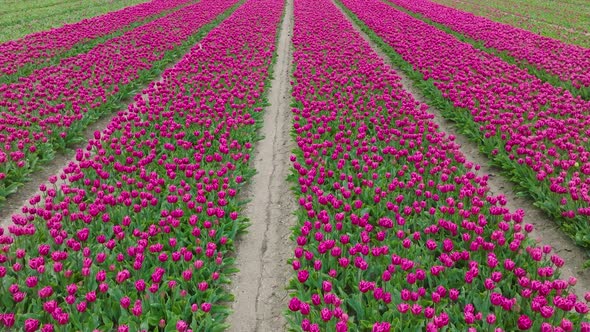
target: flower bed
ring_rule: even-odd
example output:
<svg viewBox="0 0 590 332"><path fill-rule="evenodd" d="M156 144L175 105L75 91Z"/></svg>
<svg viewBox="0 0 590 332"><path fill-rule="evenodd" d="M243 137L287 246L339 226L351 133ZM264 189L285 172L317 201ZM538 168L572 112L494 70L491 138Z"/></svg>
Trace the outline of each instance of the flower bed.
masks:
<svg viewBox="0 0 590 332"><path fill-rule="evenodd" d="M438 29L379 1L369 1L343 0L344 4L361 19L359 23L367 27L366 31L413 80L442 112L444 116L458 123L465 134L477 142L481 150L497 165L505 170L511 180L521 187L524 193L530 195L537 206L547 212L575 242L584 247L590 247L590 157L590 103L579 98L575 98L567 91L543 82L525 71L494 56L473 48Z"/></svg>
<svg viewBox="0 0 590 332"><path fill-rule="evenodd" d="M32 34L17 40L10 41L0 44L0 52L2 56L0 60L0 75L5 76L17 73L22 66L29 65L38 65L51 60L55 57L73 48L78 44L127 28L132 24L137 24L151 17L179 6L189 0L176 0L170 1L154 0L149 2L126 8L88 19L72 24L68 24L58 28ZM4 76L0 82L6 81Z"/></svg>
<svg viewBox="0 0 590 332"><path fill-rule="evenodd" d="M504 195L491 195L487 188L487 176L476 175L479 167L464 159L452 137L439 131L425 105L416 101L403 89L398 76L382 62L330 0L296 0L295 4L293 108L294 119L293 134L298 147L292 157L293 173L290 178L300 205L297 211L298 222L292 237L297 244L291 264L294 276L290 283L291 295L287 317L293 330L314 331L476 331L550 330L553 325L568 331L590 331L590 324L581 322L588 309L586 303L567 291L575 279L565 281L557 277L563 261L549 246L536 246L527 236L533 225L523 223L523 211L508 211Z"/></svg>
<svg viewBox="0 0 590 332"><path fill-rule="evenodd" d="M541 36L528 31L492 21L488 19L437 4L428 0L413 1L403 0L387 0L396 5L405 8L456 32L483 44L487 48L499 51L499 55L514 61L542 79L556 84L560 84L559 80L570 83L564 85L574 93L582 95L586 99L590 99L590 49L568 44L557 40Z"/></svg>
<svg viewBox="0 0 590 332"><path fill-rule="evenodd" d="M120 108L122 99L132 96L140 85L150 83L169 64L182 56L204 33L219 23L237 4L238 0L203 0L99 45L90 51L61 61L60 65L40 69L16 83L0 85L0 112L2 116L0 124L0 200L12 193L41 162L52 159L55 151L63 150L80 140L84 129L101 116Z"/></svg>
<svg viewBox="0 0 590 332"><path fill-rule="evenodd" d="M225 328L223 321L228 312L226 305L231 298L223 284L228 282L227 274L233 272L231 252L236 234L247 226L237 196L242 185L254 172L248 162L261 120L265 89L274 52L277 28L282 14L283 2L275 0L249 0L194 48L173 68L164 72L163 81L151 84L126 112L120 112L104 132L97 132L86 148L77 151L77 161L68 165L58 177L66 182L58 186L57 177L49 179L55 185L41 188L44 195L30 198L30 206L23 207L22 214L13 216L15 224L0 238L3 248L0 258L0 327L24 327L25 331L75 331L91 331L96 328L106 331L172 330L217 331Z"/></svg>

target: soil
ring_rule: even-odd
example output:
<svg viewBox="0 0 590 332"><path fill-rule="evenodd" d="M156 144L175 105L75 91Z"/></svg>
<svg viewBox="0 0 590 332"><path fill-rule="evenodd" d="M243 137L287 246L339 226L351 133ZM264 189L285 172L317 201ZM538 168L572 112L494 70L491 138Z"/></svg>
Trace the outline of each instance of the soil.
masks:
<svg viewBox="0 0 590 332"><path fill-rule="evenodd" d="M294 248L289 238L291 228L295 223L295 217L292 213L298 207L287 180L290 169L290 153L295 146L290 136L292 118L290 106L290 83L292 54L291 39L293 28L293 0L288 0L280 34L277 59L269 93L270 106L266 107L261 133L265 139L258 142L255 148L256 153L253 159L253 166L258 172L252 179L245 195L250 201L246 208L245 212L251 223L247 233L237 239L236 266L240 271L234 276L231 291L235 296L235 300L232 304L233 313L228 317L229 331L284 331L286 323L282 313L288 304L287 282L291 275L291 270L287 262Z"/></svg>
<svg viewBox="0 0 590 332"><path fill-rule="evenodd" d="M478 146L464 135L459 132L454 123L442 117L441 112L434 107L430 107L428 111L436 117L432 121L439 125L439 130L455 137L455 142L461 146L460 150L468 160L481 166L478 176L489 174L488 185L490 189L490 193L496 195L502 193L507 197L508 203L506 207L513 211L520 208L525 211L524 223L534 224L534 230L528 236L542 244L552 245L554 253L560 255L566 263L561 269L561 278L567 280L572 276L577 278L577 283L572 290L578 297L583 298L586 291L590 291L590 272L582 266L589 257L587 253L562 232L558 228L557 224L543 212L533 205L532 200L517 196L518 191L515 186L501 175L501 169L489 166L492 162L480 152ZM390 61L389 57L375 44L368 37L353 21L349 20L359 34L368 42L375 53L388 65L395 71L400 78L404 89L412 94L415 100L428 104L428 100L406 75ZM341 8L337 6L345 17L347 17Z"/></svg>

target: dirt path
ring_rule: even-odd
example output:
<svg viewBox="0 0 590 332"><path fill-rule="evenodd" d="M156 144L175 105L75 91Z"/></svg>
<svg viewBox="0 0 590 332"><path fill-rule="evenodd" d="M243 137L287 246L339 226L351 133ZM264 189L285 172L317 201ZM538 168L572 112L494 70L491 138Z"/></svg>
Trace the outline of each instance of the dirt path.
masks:
<svg viewBox="0 0 590 332"><path fill-rule="evenodd" d="M290 168L290 153L294 146L289 134L292 120L290 105L290 74L292 54L291 39L293 28L293 0L287 0L287 6L280 33L277 58L269 95L270 104L265 111L262 133L264 139L258 142L253 166L258 172L253 178L246 195L251 199L245 211L251 222L248 232L238 240L236 267L241 271L235 274L231 292L236 296L232 306L233 313L228 319L231 331L241 332L260 331L265 332L285 330L285 322L282 312L287 306L288 295L285 288L290 275L290 270L286 261L292 252L289 237L296 218L291 214L297 206L286 179Z"/></svg>
<svg viewBox="0 0 590 332"><path fill-rule="evenodd" d="M571 276L577 277L578 281L573 291L580 297L584 297L585 292L590 291L590 272L582 268L584 262L588 259L588 255L570 239L559 230L556 224L541 211L533 205L531 200L516 196L516 187L501 175L499 169L489 166L490 160L479 152L478 146L458 131L454 123L442 117L441 112L433 107L428 108L435 117L433 121L439 125L440 130L456 137L455 141L461 146L460 151L465 155L467 159L482 166L478 175L490 174L488 185L492 194L504 194L508 201L507 207L512 211L522 208L525 212L524 223L530 223L534 225L534 231L530 234L531 238L552 246L554 249L553 253L559 254L564 260L565 264L561 269L562 273L561 277L567 280ZM405 90L411 93L416 100L428 104L428 100L406 75L396 66L392 64L389 58L377 45L370 41L369 37L353 22L349 20L359 34L370 44L372 48L401 78L401 82ZM345 17L347 16L338 5L336 5Z"/></svg>

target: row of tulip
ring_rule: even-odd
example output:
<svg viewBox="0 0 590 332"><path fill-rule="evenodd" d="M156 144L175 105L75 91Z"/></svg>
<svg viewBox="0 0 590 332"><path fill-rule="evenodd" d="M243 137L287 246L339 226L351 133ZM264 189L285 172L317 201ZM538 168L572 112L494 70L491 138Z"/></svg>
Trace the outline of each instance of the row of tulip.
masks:
<svg viewBox="0 0 590 332"><path fill-rule="evenodd" d="M569 91L548 84L531 75L524 70L458 40L442 31L380 1L342 0L343 4L353 13L353 17L389 55L396 64L410 76L445 116L460 124L463 133L476 141L482 150L495 164L504 169L512 180L531 196L537 206L552 216L565 232L581 246L590 247L590 226L587 221L590 216L590 103L572 95Z"/></svg>
<svg viewBox="0 0 590 332"><path fill-rule="evenodd" d="M532 74L555 85L559 84L569 89L572 93L581 95L585 99L590 99L590 49L579 46L567 44L561 41L541 36L531 32L504 24L495 22L488 19L438 4L429 0L386 0L433 22L443 29L454 32L471 39L477 43L481 43L484 48L491 50L504 59L513 62L526 69Z"/></svg>
<svg viewBox="0 0 590 332"><path fill-rule="evenodd" d="M16 190L39 163L52 159L56 151L63 150L80 140L86 127L100 117L120 108L121 102L134 94L134 90L156 78L166 66L180 58L185 52L238 6L238 0L202 0L101 44L86 53L62 60L59 65L36 70L30 76L21 78L19 82L0 85L0 181L0 200Z"/></svg>
<svg viewBox="0 0 590 332"><path fill-rule="evenodd" d="M235 236L248 225L241 213L239 193L241 187L254 172L248 162L261 120L270 66L274 58L277 30L284 6L281 0L248 0L188 53L177 65L164 73L162 81L153 83L137 96L126 112L120 112L104 131L95 133L86 148L76 151L76 161L69 164L59 175L49 179L50 185L41 187L42 195L32 197L29 205L22 208L22 213L13 217L14 225L9 227L10 234L0 235L0 327L24 327L24 331L114 331L220 331L227 327L222 323L229 310L226 306L231 297L224 285L233 271L231 254Z"/></svg>
<svg viewBox="0 0 590 332"><path fill-rule="evenodd" d="M68 24L58 28L32 34L17 40L10 41L0 44L0 52L3 56L0 59L0 82L6 83L10 78L22 76L36 68L51 63L58 63L60 59L75 55L90 49L85 45L80 45L101 37L105 37L121 30L129 30L138 26L153 18L190 1L191 0L175 0L171 1L159 0L151 1L85 20L72 24Z"/></svg>
<svg viewBox="0 0 590 332"><path fill-rule="evenodd" d="M462 156L453 137L439 131L426 105L418 102L403 89L400 79L372 50L330 0L296 0L294 11L293 135L298 146L292 158L293 172L290 177L300 207L296 212L298 223L293 229L294 256L290 261L294 275L289 284L291 296L286 313L291 329L301 331L517 331L590 331L590 324L583 321L589 305L568 290L577 281L558 279L559 269L565 262L547 246L537 246L527 236L533 225L523 223L523 210L509 211L505 195L490 195L487 185L488 176L477 175L479 167ZM386 15L371 12L379 21ZM359 0L359 9L367 2Z"/></svg>

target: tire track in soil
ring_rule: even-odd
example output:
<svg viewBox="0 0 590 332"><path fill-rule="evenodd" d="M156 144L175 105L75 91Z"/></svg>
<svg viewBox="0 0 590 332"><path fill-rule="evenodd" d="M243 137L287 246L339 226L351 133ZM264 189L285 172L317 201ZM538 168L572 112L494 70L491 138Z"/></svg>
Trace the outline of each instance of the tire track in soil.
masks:
<svg viewBox="0 0 590 332"><path fill-rule="evenodd" d="M244 212L251 222L247 232L238 239L236 254L236 266L240 271L234 275L230 292L236 296L232 306L233 313L226 319L230 326L229 331L235 332L256 331L285 331L286 321L282 314L288 303L288 294L286 287L290 274L287 261L293 249L289 237L296 218L292 213L296 209L297 205L287 180L291 163L289 159L291 151L295 146L290 137L291 123L292 123L290 86L292 54L291 40L293 28L293 0L287 0L277 50L277 58L268 98L270 105L265 110L261 133L264 138L256 144L253 165L257 171L244 195L251 199Z"/></svg>
<svg viewBox="0 0 590 332"><path fill-rule="evenodd" d="M439 126L439 130L455 137L455 142L460 145L460 150L467 159L481 166L478 176L489 174L488 186L492 195L504 194L508 202L506 207L513 211L517 209L525 210L525 217L522 223L529 223L534 225L534 231L528 234L530 238L542 244L551 245L553 249L552 253L560 255L564 259L565 263L561 269L561 278L567 280L571 276L577 278L577 284L573 287L573 291L580 299L584 299L584 293L590 291L590 272L583 267L585 261L589 256L561 231L553 220L535 206L531 199L520 197L516 194L517 190L514 185L501 175L501 170L490 165L490 160L480 152L477 145L459 132L454 123L441 116L441 112L434 107L430 106L429 101L405 74L391 62L388 56L351 20L337 3L332 0L334 4L348 20L354 28L370 45L373 50L401 79L401 83L404 89L412 94L415 100L429 105L429 112L434 115L433 122Z"/></svg>

